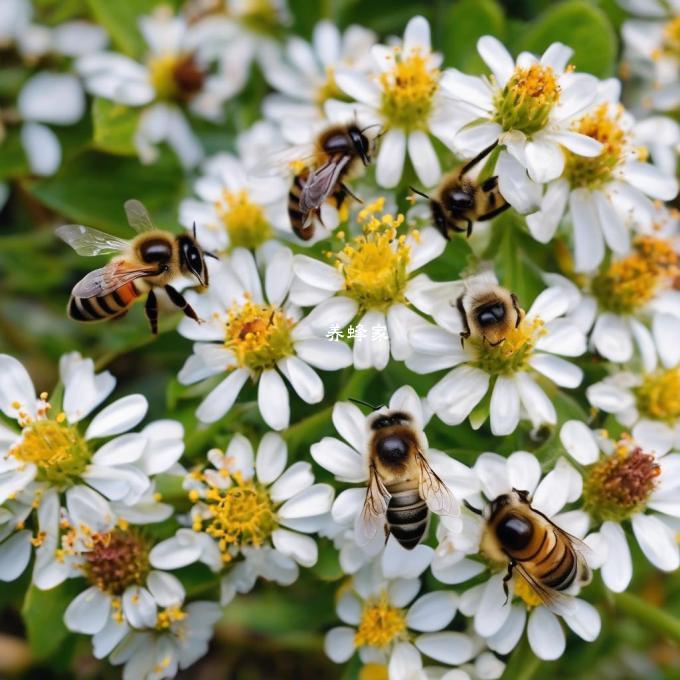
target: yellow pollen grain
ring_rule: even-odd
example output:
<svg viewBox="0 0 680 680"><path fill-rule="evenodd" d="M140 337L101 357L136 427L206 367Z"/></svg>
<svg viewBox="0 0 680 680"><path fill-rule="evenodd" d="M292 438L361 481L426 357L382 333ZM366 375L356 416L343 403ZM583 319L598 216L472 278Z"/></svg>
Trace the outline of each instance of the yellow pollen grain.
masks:
<svg viewBox="0 0 680 680"><path fill-rule="evenodd" d="M532 586L528 583L524 577L517 573L515 574L514 595L522 600L525 604L528 610L532 609L543 604L541 599Z"/></svg>

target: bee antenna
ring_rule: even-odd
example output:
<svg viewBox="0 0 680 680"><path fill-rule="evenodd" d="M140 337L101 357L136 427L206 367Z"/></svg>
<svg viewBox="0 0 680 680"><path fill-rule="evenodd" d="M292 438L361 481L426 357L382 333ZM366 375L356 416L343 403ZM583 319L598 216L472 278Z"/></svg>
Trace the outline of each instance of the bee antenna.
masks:
<svg viewBox="0 0 680 680"><path fill-rule="evenodd" d="M484 149L476 156L468 161L463 167L459 174L462 176L466 174L478 163L495 149L498 144L498 140L497 140Z"/></svg>
<svg viewBox="0 0 680 680"><path fill-rule="evenodd" d="M483 512L477 508L476 508L470 504L467 500L463 500L463 503L466 508L472 512L482 517L483 513Z"/></svg>
<svg viewBox="0 0 680 680"><path fill-rule="evenodd" d="M430 196L412 186L407 187L413 192L418 195L427 199L430 200Z"/></svg>
<svg viewBox="0 0 680 680"><path fill-rule="evenodd" d="M192 230L193 232L193 236L195 240L197 238L196 231L196 224L194 220Z"/></svg>
<svg viewBox="0 0 680 680"><path fill-rule="evenodd" d="M204 256L207 257L217 260L219 260L219 257L215 254L211 252L204 251Z"/></svg>
<svg viewBox="0 0 680 680"><path fill-rule="evenodd" d="M375 124L373 124L369 125L359 131L362 133L362 134L368 130L377 127L381 127L381 124L377 123Z"/></svg>
<svg viewBox="0 0 680 680"><path fill-rule="evenodd" d="M385 405L377 405L377 406L363 400L349 397L349 400L354 403L366 406L370 408L371 410L375 411L383 407Z"/></svg>

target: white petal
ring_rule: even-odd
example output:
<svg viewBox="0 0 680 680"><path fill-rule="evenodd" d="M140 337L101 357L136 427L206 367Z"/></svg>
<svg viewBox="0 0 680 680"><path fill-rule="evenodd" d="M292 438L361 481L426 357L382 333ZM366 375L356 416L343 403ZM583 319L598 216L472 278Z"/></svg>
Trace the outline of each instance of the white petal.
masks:
<svg viewBox="0 0 680 680"><path fill-rule="evenodd" d="M438 158L430 140L426 133L422 131L414 131L409 134L407 141L409 157L419 180L424 186L429 187L434 185L439 181L441 174L441 169Z"/></svg>
<svg viewBox="0 0 680 680"><path fill-rule="evenodd" d="M488 644L490 649L500 654L507 654L515 648L523 633L527 614L525 607L513 605L511 609L511 613L503 627L496 633L487 639Z"/></svg>
<svg viewBox="0 0 680 680"><path fill-rule="evenodd" d="M564 166L564 153L558 144L549 139L539 138L534 138L526 144L525 152L527 164L527 168L529 175L534 182L543 183L548 182L558 178L562 173Z"/></svg>
<svg viewBox="0 0 680 680"><path fill-rule="evenodd" d="M339 524L346 525L352 524L360 510L362 509L366 495L366 489L362 487L347 489L339 493L332 506L332 514L333 520Z"/></svg>
<svg viewBox="0 0 680 680"><path fill-rule="evenodd" d="M91 586L76 597L67 608L64 614L64 624L72 631L92 635L97 633L106 625L110 611L110 597L102 592L96 586Z"/></svg>
<svg viewBox="0 0 680 680"><path fill-rule="evenodd" d="M592 332L592 340L597 351L603 356L611 361L621 363L628 361L632 356L633 348L630 330L623 318L608 312L599 315Z"/></svg>
<svg viewBox="0 0 680 680"><path fill-rule="evenodd" d="M284 503L278 511L278 515L282 520L303 518L323 514L330 511L334 493L334 489L330 485L324 484L316 484L299 493L289 500Z"/></svg>
<svg viewBox="0 0 680 680"><path fill-rule="evenodd" d="M281 248L272 258L267 266L265 278L265 287L267 299L271 305L281 305L288 291L293 275L292 265L293 261L293 254L291 250L287 248Z"/></svg>
<svg viewBox="0 0 680 680"><path fill-rule="evenodd" d="M348 402L337 402L333 409L332 420L334 425L339 434L357 451L361 452L365 450L366 444L366 419L356 404Z"/></svg>
<svg viewBox="0 0 680 680"><path fill-rule="evenodd" d="M633 531L642 551L652 564L663 571L676 571L680 565L680 553L674 532L657 517L650 515L638 514L632 518L632 525Z"/></svg>
<svg viewBox="0 0 680 680"><path fill-rule="evenodd" d="M74 75L63 73L41 72L27 80L23 86L17 99L17 105L23 120L62 125L70 125L80 120L85 110L85 97L78 78Z"/></svg>
<svg viewBox="0 0 680 680"><path fill-rule="evenodd" d="M507 457L507 471L508 477L511 487L523 490L527 490L533 496L541 477L541 468L537 458L532 454L522 451L518 451Z"/></svg>
<svg viewBox="0 0 680 680"><path fill-rule="evenodd" d="M610 199L601 191L595 191L593 195L599 222L602 228L605 240L610 249L619 255L625 254L629 249L630 245L629 230L614 207Z"/></svg>
<svg viewBox="0 0 680 680"><path fill-rule="evenodd" d="M151 571L147 577L147 587L158 605L162 607L167 607L181 604L185 597L185 591L180 581L174 575L160 571Z"/></svg>
<svg viewBox="0 0 680 680"><path fill-rule="evenodd" d="M509 601L506 604L506 597L502 588L502 582L503 574L496 574L490 578L484 586L479 606L474 617L474 626L477 633L483 637L487 637L497 632L504 624L510 614L511 608Z"/></svg>
<svg viewBox="0 0 680 680"><path fill-rule="evenodd" d="M319 376L312 368L299 358L295 356L290 356L278 361L277 366L289 381L300 398L308 404L315 404L319 402L323 399L324 391L324 386Z"/></svg>
<svg viewBox="0 0 680 680"><path fill-rule="evenodd" d="M433 556L433 552L432 548L421 544L410 550L403 548L391 535L383 552L381 560L383 571L385 578L396 578L409 579L416 578L422 574L430 564Z"/></svg>
<svg viewBox="0 0 680 680"><path fill-rule="evenodd" d="M386 133L382 139L376 163L376 180L381 187L388 188L392 188L396 186L401 178L406 152L406 137L404 131L400 129L391 129Z"/></svg>
<svg viewBox="0 0 680 680"><path fill-rule="evenodd" d="M269 493L272 500L277 503L286 501L310 486L314 483L314 476L311 469L311 465L305 461L297 461L280 476L269 489Z"/></svg>
<svg viewBox="0 0 680 680"><path fill-rule="evenodd" d="M651 197L665 201L672 200L678 193L678 183L675 178L666 174L653 165L636 161L629 161L623 167L623 172L625 179L635 187Z"/></svg>
<svg viewBox="0 0 680 680"><path fill-rule="evenodd" d="M144 396L137 394L133 394L115 401L99 413L91 422L85 434L85 439L92 439L111 436L123 433L135 427L145 416L148 409L148 402Z"/></svg>
<svg viewBox="0 0 680 680"><path fill-rule="evenodd" d="M249 375L247 369L236 369L226 378L213 389L201 403L196 412L196 416L201 422L208 423L214 422L226 414L231 408L238 396Z"/></svg>
<svg viewBox="0 0 680 680"><path fill-rule="evenodd" d="M351 482L362 482L367 480L367 473L362 456L343 442L333 437L324 437L321 441L312 445L309 452L316 463L333 474L340 480Z"/></svg>
<svg viewBox="0 0 680 680"><path fill-rule="evenodd" d="M564 616L564 620L571 629L584 640L589 641L593 641L598 637L601 627L601 622L598 610L592 604L580 599L575 599L570 604Z"/></svg>
<svg viewBox="0 0 680 680"><path fill-rule="evenodd" d="M131 433L120 436L108 442L98 449L92 459L95 464L100 465L109 466L130 463L137 461L141 456L147 444L147 440L141 435Z"/></svg>
<svg viewBox="0 0 680 680"><path fill-rule="evenodd" d="M277 433L269 432L262 437L258 450L255 464L258 481L264 485L269 485L280 476L285 468L287 459L287 446L284 440Z"/></svg>
<svg viewBox="0 0 680 680"><path fill-rule="evenodd" d="M535 369L547 377L559 386L569 388L574 388L579 386L583 378L583 372L579 367L559 357L553 356L546 354L536 354L529 360L529 364Z"/></svg>
<svg viewBox="0 0 680 680"><path fill-rule="evenodd" d="M589 192L584 189L575 189L570 196L570 207L574 230L575 260L575 267L577 272L589 272L596 268L602 260L604 255L604 240L594 203Z"/></svg>
<svg viewBox="0 0 680 680"><path fill-rule="evenodd" d="M337 627L330 630L326 635L324 641L324 651L329 658L335 663L344 663L350 659L354 652L354 645L355 629L348 627Z"/></svg>
<svg viewBox="0 0 680 680"><path fill-rule="evenodd" d="M34 174L46 176L54 174L61 164L62 154L60 142L54 132L46 126L35 122L28 122L21 126L21 139L31 170Z"/></svg>
<svg viewBox="0 0 680 680"><path fill-rule="evenodd" d="M680 363L680 342L677 341L680 336L680 318L669 314L659 313L654 316L652 330L654 339L659 356L665 367L670 368Z"/></svg>
<svg viewBox="0 0 680 680"><path fill-rule="evenodd" d="M589 465L597 461L599 454L599 450L594 436L591 430L585 423L574 420L570 420L563 425L560 431L560 440L567 451L576 461L583 465Z"/></svg>
<svg viewBox="0 0 680 680"><path fill-rule="evenodd" d="M617 524L608 521L603 523L600 532L607 544L607 558L601 569L603 579L608 588L615 592L621 592L627 588L632 576L632 567L631 556L623 529Z"/></svg>
<svg viewBox="0 0 680 680"><path fill-rule="evenodd" d="M150 562L155 568L171 570L184 567L199 560L202 552L202 547L197 535L192 531L188 529L181 529L175 536L160 542L153 547L149 555Z"/></svg>
<svg viewBox="0 0 680 680"><path fill-rule="evenodd" d="M292 558L302 566L306 567L310 567L317 563L318 555L318 549L314 539L308 536L284 529L276 529L272 534L272 542L275 548L282 553Z"/></svg>
<svg viewBox="0 0 680 680"><path fill-rule="evenodd" d="M9 418L16 419L20 410L32 416L35 414L35 406L36 396L34 386L28 373L21 363L13 357L5 354L0 354L0 408ZM19 404L19 408L12 406L15 402Z"/></svg>
<svg viewBox="0 0 680 680"><path fill-rule="evenodd" d="M258 405L260 413L265 422L274 430L281 430L289 426L290 414L289 398L288 391L282 379L276 370L270 369L264 371L260 377L258 389Z"/></svg>
<svg viewBox="0 0 680 680"><path fill-rule="evenodd" d="M25 570L30 559L32 548L31 540L32 536L30 531L24 530L16 533L2 543L0 543L0 581L12 581L19 577Z"/></svg>
<svg viewBox="0 0 680 680"><path fill-rule="evenodd" d="M553 424L557 423L557 416L554 406L543 391L530 376L524 373L518 373L515 378L519 390L520 398L526 410L533 425L538 426L544 423Z"/></svg>
<svg viewBox="0 0 680 680"><path fill-rule="evenodd" d="M147 589L136 586L132 586L127 589L123 596L123 612L130 625L135 628L146 628L153 627L156 621L157 609L156 603Z"/></svg>
<svg viewBox="0 0 680 680"><path fill-rule="evenodd" d="M434 632L446 628L455 615L457 606L457 597L453 592L435 591L422 596L415 601L408 610L406 622L410 629L422 632Z"/></svg>
<svg viewBox="0 0 680 680"><path fill-rule="evenodd" d="M515 65L514 61L505 47L499 40L491 36L487 35L480 38L477 43L477 49L480 55L495 76L496 82L499 88L503 88L514 71Z"/></svg>
<svg viewBox="0 0 680 680"><path fill-rule="evenodd" d="M451 632L440 632L422 635L417 638L415 642L416 646L422 653L431 658L446 664L457 665L464 663L472 658L475 652L475 648L471 639L466 634Z"/></svg>
<svg viewBox="0 0 680 680"><path fill-rule="evenodd" d="M532 650L540 659L547 660L557 659L563 654L566 644L565 636L556 616L543 606L539 606L530 614L527 629L528 640Z"/></svg>
<svg viewBox="0 0 680 680"><path fill-rule="evenodd" d="M323 370L332 371L347 367L352 364L352 352L350 348L342 342L330 341L327 339L307 339L296 342L294 347L296 353L300 359L310 365ZM330 323L324 330L325 334L331 327ZM344 327L344 324L336 324L340 328Z"/></svg>

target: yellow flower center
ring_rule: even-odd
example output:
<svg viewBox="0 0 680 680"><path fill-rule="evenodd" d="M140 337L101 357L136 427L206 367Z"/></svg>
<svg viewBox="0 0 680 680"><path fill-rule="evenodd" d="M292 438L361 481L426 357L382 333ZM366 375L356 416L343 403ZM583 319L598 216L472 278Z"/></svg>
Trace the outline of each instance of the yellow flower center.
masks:
<svg viewBox="0 0 680 680"><path fill-rule="evenodd" d="M329 66L326 69L326 78L324 82L317 87L315 94L315 101L319 107L322 107L325 102L331 99L342 100L348 100L347 96L339 87L336 82L333 67Z"/></svg>
<svg viewBox="0 0 680 680"><path fill-rule="evenodd" d="M229 237L230 248L240 247L255 249L271 238L273 232L270 224L262 207L251 200L247 190L233 191L224 190L221 201L215 202L215 208Z"/></svg>
<svg viewBox="0 0 680 680"><path fill-rule="evenodd" d="M399 214L395 217L389 214L379 215L384 205L384 199L381 198L360 211L358 218L363 233L350 241L338 252L334 254L337 269L343 274L345 281L345 294L358 302L362 310L385 310L394 303L405 302L404 292L409 278L407 268L410 261L410 247L406 242L405 235L397 236L397 230L404 220L403 215ZM412 232L416 237L418 232Z"/></svg>
<svg viewBox="0 0 680 680"><path fill-rule="evenodd" d="M679 15L665 25L663 33L663 52L669 56L680 59L680 17Z"/></svg>
<svg viewBox="0 0 680 680"><path fill-rule="evenodd" d="M654 455L642 451L639 447L631 448L629 440L623 437L616 445L614 453L587 467L583 485L584 507L592 516L601 521L622 521L643 510L649 497L656 486L661 470Z"/></svg>
<svg viewBox="0 0 680 680"><path fill-rule="evenodd" d="M234 14L242 23L249 30L267 35L274 35L278 33L282 27L282 16L281 11L277 5L280 5L274 0L247 0L247 2L240 2L237 11L231 7L231 3L227 2L227 14Z"/></svg>
<svg viewBox="0 0 680 680"><path fill-rule="evenodd" d="M174 623L182 621L185 619L187 615L180 606L174 605L161 610L157 614L156 622L155 626L157 630L168 630Z"/></svg>
<svg viewBox="0 0 680 680"><path fill-rule="evenodd" d="M476 353L476 358L470 363L493 376L508 376L528 369L528 362L532 355L537 340L545 333L544 324L538 317L527 321L522 312L522 319L517 327L513 327L508 330L503 341L496 345L491 344L483 338L473 337L465 342L473 347Z"/></svg>
<svg viewBox="0 0 680 680"><path fill-rule="evenodd" d="M515 572L514 595L522 600L528 610L532 610L534 608L543 604L543 602L535 590L526 580L523 576L516 571Z"/></svg>
<svg viewBox="0 0 680 680"><path fill-rule="evenodd" d="M573 126L574 131L592 138L601 143L603 148L599 155L594 157L585 157L566 150L565 176L574 188L581 188L596 189L611 180L615 169L622 163L629 140L628 135L621 126L620 121L622 109L612 114L607 103L603 103L597 109L578 120Z"/></svg>
<svg viewBox="0 0 680 680"><path fill-rule="evenodd" d="M501 125L504 130L519 130L529 137L544 128L547 123L552 110L559 100L560 96L560 88L552 68L534 64L526 68L517 67L503 89L498 91L495 98L495 115L494 120Z"/></svg>
<svg viewBox="0 0 680 680"><path fill-rule="evenodd" d="M195 518L193 528L197 531L203 530L203 522L207 522L205 532L216 539L224 561L228 562L233 558L230 549L262 545L271 535L277 524L277 518L273 504L265 487L252 480L244 481L240 473L234 473L231 477L232 485L225 490L211 485L202 501L207 505L209 515L207 519Z"/></svg>
<svg viewBox="0 0 680 680"><path fill-rule="evenodd" d="M601 271L592 281L591 290L597 299L602 309L621 314L630 314L640 309L657 295L664 287L672 285L673 279L680 273L677 254L669 241L651 236L639 236L633 241L634 252L626 257L612 262Z"/></svg>
<svg viewBox="0 0 680 680"><path fill-rule="evenodd" d="M150 58L148 65L151 83L155 90L158 100L189 101L203 89L205 74L196 62L193 54L164 53Z"/></svg>
<svg viewBox="0 0 680 680"><path fill-rule="evenodd" d="M644 376L642 384L635 389L638 410L645 416L655 420L660 420L673 425L680 419L680 365L671 369L658 371Z"/></svg>
<svg viewBox="0 0 680 680"><path fill-rule="evenodd" d="M36 465L38 469L37 479L59 487L66 487L72 485L84 471L91 459L91 455L87 444L76 428L67 424L64 414L59 414L56 419L41 419L28 423L24 428L21 439L10 451L10 455L25 463Z"/></svg>
<svg viewBox="0 0 680 680"><path fill-rule="evenodd" d="M256 373L274 367L281 358L294 354L291 332L295 323L279 306L258 304L249 299L243 303L234 303L228 311L225 336L225 347L231 350L235 357L237 366L247 368Z"/></svg>
<svg viewBox="0 0 680 680"><path fill-rule="evenodd" d="M399 48L394 49L394 65L391 70L381 73L378 78L382 91L381 113L385 119L387 127L401 128L407 131L427 130L429 117L433 108L434 96L438 88L439 70L429 67L429 55L414 50L408 57L404 57Z"/></svg>
<svg viewBox="0 0 680 680"><path fill-rule="evenodd" d="M397 639L405 638L406 628L406 616L404 611L389 604L386 593L383 593L378 599L366 601L354 640L357 647L370 646L384 648Z"/></svg>
<svg viewBox="0 0 680 680"><path fill-rule="evenodd" d="M377 663L367 663L362 666L359 672L358 680L388 680L389 676L388 669L385 665Z"/></svg>

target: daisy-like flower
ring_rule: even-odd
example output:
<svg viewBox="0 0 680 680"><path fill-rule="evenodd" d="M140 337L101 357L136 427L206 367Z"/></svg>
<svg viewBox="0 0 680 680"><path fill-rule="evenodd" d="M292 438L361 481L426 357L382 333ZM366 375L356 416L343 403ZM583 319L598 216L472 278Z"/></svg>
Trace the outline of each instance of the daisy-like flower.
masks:
<svg viewBox="0 0 680 680"><path fill-rule="evenodd" d="M368 74L357 69L338 67L335 72L335 81L340 89L355 101L351 103L328 101L327 108L329 114L333 109L351 114L356 113L365 125L380 125L384 130L376 163L376 179L379 185L386 188L393 188L400 182L407 154L421 183L428 187L437 183L441 173L440 164L430 138L430 134L452 149L458 108L443 95L440 85L442 56L431 51L430 28L426 19L418 16L411 19L405 29L403 43L392 46L376 45L370 50L375 64L374 71Z"/></svg>
<svg viewBox="0 0 680 680"><path fill-rule="evenodd" d="M496 436L512 433L521 419L529 419L534 427L557 422L555 408L540 383L546 384L543 379L537 380L539 374L560 387L576 388L582 380L581 369L556 355L578 357L586 351L585 333L562 315L579 304L579 295L566 295L562 286L552 286L538 295L526 315L522 310L518 324L508 330L502 342L494 346L482 337L470 337L461 342L464 321L454 308L456 296L443 303L445 310L438 318L438 327L430 324L409 331L409 340L415 349L405 364L416 373L429 373L451 367L456 367L430 389L427 398L430 406L442 421L450 425L460 424L469 416L474 427L479 427L489 415L491 430ZM463 285L472 297L498 284L490 271L467 280Z"/></svg>
<svg viewBox="0 0 680 680"><path fill-rule="evenodd" d="M229 411L249 377L258 384L258 407L263 419L272 429L281 430L288 426L290 417L289 396L282 375L288 380L297 394L306 402L312 404L320 402L324 394L323 382L311 366L325 370L337 370L351 364L351 351L342 343L330 343L300 323L301 311L287 299L293 274L293 254L288 248L279 248L265 264L264 287L253 256L248 250L236 248L227 261L222 261L211 275L211 287L206 294L187 293L187 298L199 316L208 321L203 325L181 323L178 330L182 335L196 341L194 352L179 373L180 383L190 384L225 373L229 373L207 396L198 407L197 416L202 422L214 422Z"/></svg>
<svg viewBox="0 0 680 680"><path fill-rule="evenodd" d="M313 537L304 534L317 531L323 524L333 499L333 488L326 484L315 484L310 463L299 461L286 468L288 453L285 441L277 434L271 432L262 437L255 456L251 443L242 435L235 434L225 453L213 448L207 455L212 467L194 470L187 475L184 485L192 505L188 520L193 528L178 530L175 536L160 543L150 553L151 566L162 569L176 569L199 561L205 563L215 572L224 574L221 582L222 604L229 602L237 592L244 593L252 589L258 576L288 586L298 578L299 566L310 567L317 563L318 549Z"/></svg>
<svg viewBox="0 0 680 680"><path fill-rule="evenodd" d="M210 70L219 53L221 22L215 24L210 18L191 28L182 17L174 17L167 7L161 7L152 15L140 18L139 27L149 49L143 64L115 52L101 52L80 58L76 63L76 69L83 78L87 91L93 95L132 107L143 107L135 137L135 143L140 159L145 163L153 163L158 157L157 143L166 142L174 150L185 167L194 167L201 159L204 152L184 113L185 109L198 116L216 122L221 118L223 103L234 94L233 84L224 77L224 64L214 73Z"/></svg>
<svg viewBox="0 0 680 680"><path fill-rule="evenodd" d="M429 418L420 399L411 386L402 386L392 396L388 404L366 417L353 403L339 402L334 406L332 417L335 428L345 441L332 437L326 437L311 446L310 452L315 462L335 475L339 482L360 483L361 487L352 487L340 493L332 507L332 519L342 526L355 526L356 541L370 554L377 554L385 543L385 535L381 528L373 536L367 535L363 523L363 510L367 495L366 483L372 481L370 473L371 459L369 448L370 425L377 415L392 412L408 413L413 428L420 440L420 449L426 463L439 478L453 496L451 503L443 503L440 495L432 488L424 499L432 512L454 517L459 514L457 502L478 490L474 474L464 465L442 452L430 448L423 430ZM408 560L408 552L394 541L393 552L403 554L400 559L392 561L401 564ZM423 545L413 550L416 554L431 550Z"/></svg>
<svg viewBox="0 0 680 680"><path fill-rule="evenodd" d="M449 68L443 75L441 85L443 92L462 107L466 114L458 127L454 142L459 154L470 158L497 140L528 173L533 181L543 183L560 177L564 169L567 152L586 157L598 156L602 148L600 142L570 128L571 120L590 105L594 99L597 80L594 76L574 72L566 65L574 51L560 43L553 43L539 59L525 51L514 60L500 41L491 36L483 36L477 43L478 52L493 74L489 77L470 76ZM506 185L505 168L501 166L497 170L502 185Z"/></svg>
<svg viewBox="0 0 680 680"><path fill-rule="evenodd" d="M649 561L660 570L671 572L677 570L680 565L680 549L676 540L675 530L671 528L670 521L680 516L680 506L677 500L680 487L680 455L665 448L658 451L643 449L637 440L624 433L617 441L610 439L604 431L594 432L581 422L572 420L565 423L560 432L560 438L566 450L583 468L583 492L584 508L600 531L588 538L601 563L602 578L609 589L619 593L627 588L632 577L632 559L623 525L630 523L634 535L640 548Z"/></svg>
<svg viewBox="0 0 680 680"><path fill-rule="evenodd" d="M357 650L363 664L387 666L390 679L403 680L413 677L423 677L421 653L434 660L453 665L465 663L474 656L475 648L472 639L463 633L444 631L457 613L458 596L451 591L432 591L413 601L421 587L419 576L427 567L427 562L399 577L385 575L383 568L386 563L384 559L368 565L352 577L352 587L343 591L337 602L337 615L345 625L331 629L326 635L324 649L329 658L336 663L345 663Z"/></svg>
<svg viewBox="0 0 680 680"><path fill-rule="evenodd" d="M565 160L560 176L548 185L541 197L539 210L527 216L527 226L534 237L545 244L552 239L566 211L572 226L572 237L576 272L589 272L598 267L605 257L606 246L618 256L626 253L630 246L630 229L638 224L647 229L654 219L654 205L650 199L671 200L678 192L678 180L646 161L646 149L634 146L634 118L619 104L620 84L618 80L611 79L600 83L594 105L572 122L572 130L598 143L603 150L596 157L586 157L570 152L564 155ZM502 188L507 199L521 209L528 178L523 178L521 165L507 155L498 163L510 180Z"/></svg>
<svg viewBox="0 0 680 680"><path fill-rule="evenodd" d="M440 541L432 563L432 573L443 583L458 584L483 574L488 574L487 579L469 589L461 596L460 607L464 615L473 617L474 630L485 639L490 649L500 654L507 654L517 645L526 626L530 647L539 658L547 660L559 658L565 650L566 638L557 613L571 629L584 640L592 641L599 635L601 617L592 605L565 592L554 612L547 607L532 587L516 569L508 585L509 595L506 600L502 582L508 571L507 561L498 562L498 553L482 539L486 522L482 516L467 513L462 530L447 531L445 525L440 525ZM581 476L564 459L560 459L552 470L541 479L541 468L536 456L520 450L505 458L493 453L485 453L479 456L473 468L479 478L483 495L470 501L481 510L500 496L516 490L528 492L532 507L562 529L577 537L582 537L587 531L588 515L580 510L563 511L564 507L578 500L581 495ZM473 558L481 554L482 561Z"/></svg>
<svg viewBox="0 0 680 680"><path fill-rule="evenodd" d="M242 160L230 154L220 153L205 161L202 167L203 174L195 181L194 190L199 199L187 198L180 203L180 223L190 230L196 224L197 238L204 249L213 252L224 252L237 247L257 249L272 238L276 230L290 232L290 224L286 209L287 185L281 177L264 178L253 175Z"/></svg>
<svg viewBox="0 0 680 680"><path fill-rule="evenodd" d="M29 562L32 545L36 547L35 581L40 581L42 567L52 563L57 544L61 499L64 493L78 489L89 489L101 501L97 506L98 513L89 519L94 522L113 515L116 504L132 506L138 503L151 488L149 476L167 470L176 463L183 451L183 429L180 424L169 420L152 423L139 433L127 433L143 419L149 405L142 395L125 396L106 407L91 420L84 433L78 425L112 393L116 381L109 372L95 373L93 361L72 353L61 358L60 375L64 387L61 412L53 414L46 392L38 398L28 373L17 360L7 355L0 355L0 410L9 418L17 421L20 431L0 425L0 504L6 504L11 514L0 534L0 562L7 561L14 565L8 572L0 570L0 579L21 574ZM23 527L28 517L27 509L36 511L35 535Z"/></svg>
<svg viewBox="0 0 680 680"><path fill-rule="evenodd" d="M435 228L427 227L421 231L413 230L407 235L398 235L397 231L405 219L401 215L381 214L386 199L381 198L359 211L358 218L363 234L347 239L343 248L332 255L334 266L304 255L296 255L294 265L295 279L292 284L290 297L293 302L302 306L315 306L302 324L326 335L331 327L342 329L355 317L359 317L356 327L362 331L354 336L353 355L354 367L358 369L371 368L384 369L390 357L401 362L412 352L408 340L408 329L426 323L424 318L411 309L411 305L429 314L431 301L428 291L435 286L424 274L413 278L413 273L443 252L447 242Z"/></svg>
<svg viewBox="0 0 680 680"><path fill-rule="evenodd" d="M292 119L297 123L309 125L325 120L324 103L331 99L343 99L343 94L335 80L335 71L339 68L352 68L364 73L372 66L370 50L377 40L373 32L360 26L351 25L342 34L333 22L324 19L314 27L311 44L297 37L290 38L283 52L278 49L268 50L265 54L263 73L270 85L281 94L268 95L263 104L264 115L282 125L285 134L286 123Z"/></svg>

